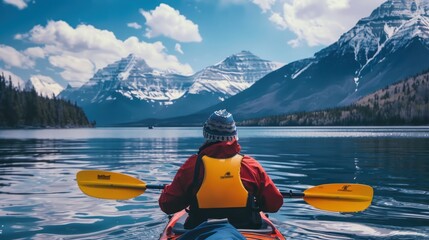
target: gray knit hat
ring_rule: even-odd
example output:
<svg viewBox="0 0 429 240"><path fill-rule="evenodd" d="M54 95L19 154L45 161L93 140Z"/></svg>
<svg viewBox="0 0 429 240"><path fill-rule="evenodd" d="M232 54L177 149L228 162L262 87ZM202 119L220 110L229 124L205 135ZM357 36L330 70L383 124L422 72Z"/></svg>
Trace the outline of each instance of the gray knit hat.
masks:
<svg viewBox="0 0 429 240"><path fill-rule="evenodd" d="M209 119L205 123L203 129L203 134L206 141L231 141L235 139L238 140L237 129L232 114L223 109L224 110L219 110L210 115Z"/></svg>

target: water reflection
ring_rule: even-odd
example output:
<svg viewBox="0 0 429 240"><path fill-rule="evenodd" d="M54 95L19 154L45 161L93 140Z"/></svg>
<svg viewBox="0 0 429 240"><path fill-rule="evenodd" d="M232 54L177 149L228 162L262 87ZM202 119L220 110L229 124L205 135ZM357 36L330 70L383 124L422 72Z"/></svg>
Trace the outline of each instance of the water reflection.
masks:
<svg viewBox="0 0 429 240"><path fill-rule="evenodd" d="M81 169L101 169L126 173L152 184L169 183L180 166L190 155L196 152L202 141L201 128L137 129L117 129L53 130L16 130L0 131L0 239L92 239L96 238L111 239L157 239L169 218L159 210L157 203L159 191L148 191L135 199L124 201L108 201L88 197L81 193L75 182L75 174ZM319 184L338 182L364 183L374 187L375 194L372 206L364 212L351 215L345 215L317 210L299 199L286 199L283 207L277 214L269 214L281 231L291 239L420 239L429 237L429 187L426 182L429 177L429 144L428 129L414 128L387 129L339 128L239 128L239 134L243 152L257 158L281 190L301 191Z"/></svg>

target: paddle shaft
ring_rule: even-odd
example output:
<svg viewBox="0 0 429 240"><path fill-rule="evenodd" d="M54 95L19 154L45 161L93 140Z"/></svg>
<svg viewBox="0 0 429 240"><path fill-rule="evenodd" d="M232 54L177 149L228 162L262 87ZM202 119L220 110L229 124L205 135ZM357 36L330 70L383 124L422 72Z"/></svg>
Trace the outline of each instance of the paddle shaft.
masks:
<svg viewBox="0 0 429 240"><path fill-rule="evenodd" d="M145 186L147 187L145 188L150 189L164 189L165 187L165 185L152 185L149 184Z"/></svg>
<svg viewBox="0 0 429 240"><path fill-rule="evenodd" d="M284 198L302 198L306 195L302 192L297 193L295 192L290 191L288 192L280 192ZM164 189L165 187L165 185L146 185L146 189Z"/></svg>
<svg viewBox="0 0 429 240"><path fill-rule="evenodd" d="M284 199L285 198L302 198L306 195L303 192L297 193L290 191L288 192L281 192L281 193Z"/></svg>
<svg viewBox="0 0 429 240"><path fill-rule="evenodd" d="M283 198L303 198L305 197L310 198L331 199L341 199L345 200L349 199L357 201L367 201L369 197L353 196L340 196L333 194L305 194L304 192L300 192L296 193L297 192L288 191L290 192L279 192L282 194ZM164 189L165 185L146 185L146 189Z"/></svg>
<svg viewBox="0 0 429 240"><path fill-rule="evenodd" d="M340 197L336 195L324 194L307 194L307 195L303 192L294 192L290 191L288 192L279 192L282 194L283 198L302 198L306 197L315 198L323 198L330 199L328 198L336 199L340 198L342 199L346 199L350 198L352 199L359 200L359 196L352 196L350 197L346 196L342 196ZM146 189L164 189L165 187L165 185L146 185ZM367 198L366 197L361 200L367 200ZM128 186L131 188L132 188L132 186Z"/></svg>
<svg viewBox="0 0 429 240"><path fill-rule="evenodd" d="M288 192L280 192L284 198L302 198L306 195L302 192L298 193L290 191ZM165 185L146 185L146 189L164 189L165 187Z"/></svg>

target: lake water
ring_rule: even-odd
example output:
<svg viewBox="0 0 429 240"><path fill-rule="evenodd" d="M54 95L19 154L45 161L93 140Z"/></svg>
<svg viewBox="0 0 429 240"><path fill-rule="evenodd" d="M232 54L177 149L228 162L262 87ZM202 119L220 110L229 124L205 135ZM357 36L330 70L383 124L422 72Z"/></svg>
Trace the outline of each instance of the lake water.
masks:
<svg viewBox="0 0 429 240"><path fill-rule="evenodd" d="M135 199L123 201L102 200L86 196L79 189L75 180L76 172L85 169L100 169L130 174L150 184L160 184L169 183L180 166L202 143L201 128L98 128L90 129L34 130L0 130L0 239L157 239L169 219L158 207L159 190L150 190ZM315 209L300 199L285 199L281 210L269 216L288 239L429 239L429 127L372 128L362 127L340 128L331 127L321 128L242 128L238 131L243 152L257 158L280 189L299 191L321 184L346 182L367 184L374 188L374 198L371 206L363 212L352 214L332 213Z"/></svg>

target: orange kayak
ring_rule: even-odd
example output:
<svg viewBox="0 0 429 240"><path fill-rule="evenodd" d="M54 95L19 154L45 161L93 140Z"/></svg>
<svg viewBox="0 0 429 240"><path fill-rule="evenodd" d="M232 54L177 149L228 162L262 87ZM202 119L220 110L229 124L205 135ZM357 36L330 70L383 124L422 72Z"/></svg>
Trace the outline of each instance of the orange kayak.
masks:
<svg viewBox="0 0 429 240"><path fill-rule="evenodd" d="M271 221L265 214L261 212L261 216L264 223L262 229L238 229L241 234L247 239L252 240L285 240L285 237L281 233L274 225ZM179 238L183 234L187 231L184 227L184 224L187 217L187 214L185 210L182 210L172 216L166 227L161 235L160 240L174 240Z"/></svg>

